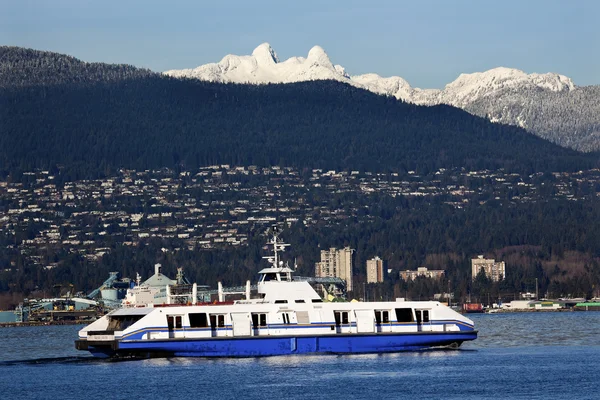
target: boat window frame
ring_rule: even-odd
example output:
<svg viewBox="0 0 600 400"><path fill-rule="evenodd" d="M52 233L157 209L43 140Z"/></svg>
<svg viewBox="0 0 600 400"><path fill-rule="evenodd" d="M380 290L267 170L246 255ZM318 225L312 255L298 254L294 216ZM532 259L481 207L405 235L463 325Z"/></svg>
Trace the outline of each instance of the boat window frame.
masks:
<svg viewBox="0 0 600 400"><path fill-rule="evenodd" d="M263 313L257 312L259 313L251 313L251 317L253 328L253 329L266 328L267 326L267 313Z"/></svg>
<svg viewBox="0 0 600 400"><path fill-rule="evenodd" d="M223 328L226 326L225 323L225 314L211 313L210 312L209 317L210 325L211 329Z"/></svg>
<svg viewBox="0 0 600 400"><path fill-rule="evenodd" d="M374 311L376 324L379 325L384 324L388 324L390 323L390 319L389 310L375 309Z"/></svg>
<svg viewBox="0 0 600 400"><path fill-rule="evenodd" d="M334 310L334 316L335 324L338 326L350 325L350 315L349 311L345 310Z"/></svg>
<svg viewBox="0 0 600 400"><path fill-rule="evenodd" d="M146 315L122 315L118 316L110 316L108 326L106 331L123 331L125 330L145 316Z"/></svg>

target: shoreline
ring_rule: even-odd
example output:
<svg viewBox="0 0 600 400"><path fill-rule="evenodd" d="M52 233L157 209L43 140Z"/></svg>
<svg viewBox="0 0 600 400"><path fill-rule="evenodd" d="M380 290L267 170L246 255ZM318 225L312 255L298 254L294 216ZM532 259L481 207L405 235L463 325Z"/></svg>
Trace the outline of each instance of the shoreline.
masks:
<svg viewBox="0 0 600 400"><path fill-rule="evenodd" d="M0 328L12 328L21 327L40 326L63 325L83 325L88 324L93 321L33 321L31 322L4 322L0 323Z"/></svg>

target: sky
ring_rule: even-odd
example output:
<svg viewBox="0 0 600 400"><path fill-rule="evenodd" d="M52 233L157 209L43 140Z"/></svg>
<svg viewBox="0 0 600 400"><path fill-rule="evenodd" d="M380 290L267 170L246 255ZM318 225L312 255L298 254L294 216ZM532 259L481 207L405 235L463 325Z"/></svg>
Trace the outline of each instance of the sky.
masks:
<svg viewBox="0 0 600 400"><path fill-rule="evenodd" d="M367 0L321 1L201 0L119 0L0 0L0 45L18 46L67 54L89 62L125 63L158 71L188 68L219 61L227 54L248 55L262 42L269 42L282 61L293 56L305 56L314 44L323 47L334 64L341 64L351 76L371 72L384 76L401 76L416 88L441 88L462 73L478 72L501 66L520 69L528 73L556 72L570 77L577 86L600 84L600 1L592 0L437 0L389 1Z"/></svg>

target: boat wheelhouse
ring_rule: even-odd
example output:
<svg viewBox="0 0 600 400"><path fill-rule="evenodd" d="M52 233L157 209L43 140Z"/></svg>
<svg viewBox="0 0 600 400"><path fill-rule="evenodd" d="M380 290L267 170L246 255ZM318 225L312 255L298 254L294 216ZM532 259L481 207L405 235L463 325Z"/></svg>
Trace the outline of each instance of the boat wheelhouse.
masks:
<svg viewBox="0 0 600 400"><path fill-rule="evenodd" d="M249 292L245 299L229 302L137 307L116 310L80 330L76 349L86 350L99 357L144 357L177 356L221 357L245 357L313 353L381 353L423 349L442 346L459 347L463 342L476 339L477 333L471 320L436 301L354 302L324 302L307 281L293 281L293 270L284 264L279 257L288 244L280 243L276 229L269 244L273 247L273 254L266 257L271 266L260 271L260 278L257 286L258 298L250 298Z"/></svg>

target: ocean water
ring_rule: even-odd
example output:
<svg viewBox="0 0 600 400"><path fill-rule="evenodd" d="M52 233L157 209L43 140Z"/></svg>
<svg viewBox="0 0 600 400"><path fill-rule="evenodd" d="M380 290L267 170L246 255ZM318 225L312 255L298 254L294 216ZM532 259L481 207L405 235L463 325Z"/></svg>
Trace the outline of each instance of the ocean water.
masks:
<svg viewBox="0 0 600 400"><path fill-rule="evenodd" d="M73 343L81 326L57 326L6 328L0 329L0 398L7 399L240 399L495 399L600 399L600 312L566 312L562 313L527 313L472 315L480 335L476 341L465 343L459 350L425 351L378 355L319 355L232 359L174 358L126 361L99 360L74 349Z"/></svg>

